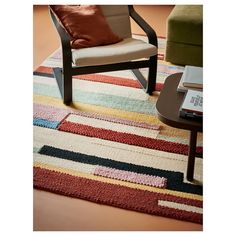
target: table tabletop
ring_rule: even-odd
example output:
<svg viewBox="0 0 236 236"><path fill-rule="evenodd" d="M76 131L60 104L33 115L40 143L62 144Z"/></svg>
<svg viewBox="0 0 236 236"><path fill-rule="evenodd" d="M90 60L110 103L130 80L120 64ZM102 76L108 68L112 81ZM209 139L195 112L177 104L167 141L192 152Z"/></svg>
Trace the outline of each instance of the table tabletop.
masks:
<svg viewBox="0 0 236 236"><path fill-rule="evenodd" d="M173 127L178 128L184 129L192 131L201 132L203 128L202 121L191 119L181 118L179 115L179 111L180 107L182 104L184 96L185 93L177 91L177 88L182 75L182 73L178 73L170 75L166 79L164 85L160 93L156 106L158 117L162 122Z"/></svg>

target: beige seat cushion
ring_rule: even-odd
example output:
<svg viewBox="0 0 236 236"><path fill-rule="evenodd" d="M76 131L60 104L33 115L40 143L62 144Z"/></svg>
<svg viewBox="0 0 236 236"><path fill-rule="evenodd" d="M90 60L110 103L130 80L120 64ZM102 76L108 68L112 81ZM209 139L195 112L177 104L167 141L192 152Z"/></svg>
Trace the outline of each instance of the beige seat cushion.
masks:
<svg viewBox="0 0 236 236"><path fill-rule="evenodd" d="M127 38L116 44L109 45L93 47L89 48L76 49L72 50L72 59L74 64L78 66L100 65L105 64L124 62L144 58L149 58L149 57L157 54L157 48L153 45L137 39L131 38Z"/></svg>

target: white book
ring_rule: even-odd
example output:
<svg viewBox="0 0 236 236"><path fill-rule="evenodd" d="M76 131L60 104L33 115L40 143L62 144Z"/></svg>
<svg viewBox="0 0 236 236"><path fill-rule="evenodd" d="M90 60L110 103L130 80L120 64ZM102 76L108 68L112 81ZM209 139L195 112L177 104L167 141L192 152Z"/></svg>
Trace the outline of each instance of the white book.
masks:
<svg viewBox="0 0 236 236"><path fill-rule="evenodd" d="M203 68L201 67L192 66L186 65L183 74L183 78L182 83L183 81L183 86L189 88L203 88Z"/></svg>
<svg viewBox="0 0 236 236"><path fill-rule="evenodd" d="M180 109L180 111L182 111L188 113L193 113L197 115L203 115L203 92L201 91L197 91L189 89L186 94L184 98L184 100Z"/></svg>
<svg viewBox="0 0 236 236"><path fill-rule="evenodd" d="M187 87L183 85L183 78L184 80L183 74L178 85L177 90L179 92L187 92L188 89L197 90L198 91L202 91L202 88Z"/></svg>

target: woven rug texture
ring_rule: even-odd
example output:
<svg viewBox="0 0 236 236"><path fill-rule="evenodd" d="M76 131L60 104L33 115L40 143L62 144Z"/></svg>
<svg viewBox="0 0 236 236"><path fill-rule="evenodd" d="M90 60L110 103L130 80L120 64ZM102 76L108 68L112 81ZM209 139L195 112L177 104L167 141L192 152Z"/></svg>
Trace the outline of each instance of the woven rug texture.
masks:
<svg viewBox="0 0 236 236"><path fill-rule="evenodd" d="M173 65L164 61L165 38L159 38L158 68L156 90L152 96L147 95L140 86L131 71L123 71L74 76L73 83L73 103L70 107L63 104L57 84L52 72L53 67L61 66L61 50L59 49L43 62L41 66L34 71L33 81L34 93L33 97L34 169L34 188L95 202L101 204L105 204L130 210L202 224L203 218L203 191L202 166L203 162L201 157L197 157L195 163L194 184L186 181L186 172L189 136L189 132L167 126L158 120L155 107L160 91L167 76L174 73L183 72L184 67ZM202 134L198 134L197 153L201 154L203 150L202 145ZM147 74L147 69L142 69L143 74Z"/></svg>

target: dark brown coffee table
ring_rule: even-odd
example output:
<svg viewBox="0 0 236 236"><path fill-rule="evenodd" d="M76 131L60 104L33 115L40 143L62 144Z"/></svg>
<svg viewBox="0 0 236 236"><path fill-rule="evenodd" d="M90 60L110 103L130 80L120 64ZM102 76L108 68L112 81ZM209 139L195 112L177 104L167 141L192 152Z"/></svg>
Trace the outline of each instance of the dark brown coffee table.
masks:
<svg viewBox="0 0 236 236"><path fill-rule="evenodd" d="M164 85L157 102L156 106L158 117L162 122L170 126L177 128L188 130L190 131L189 151L188 154L187 175L187 179L191 182L193 180L195 159L196 152L197 132L202 132L203 128L202 121L189 119L186 119L179 117L179 109L183 101L184 93L177 92L177 88L182 75L182 73L176 73L166 78Z"/></svg>

